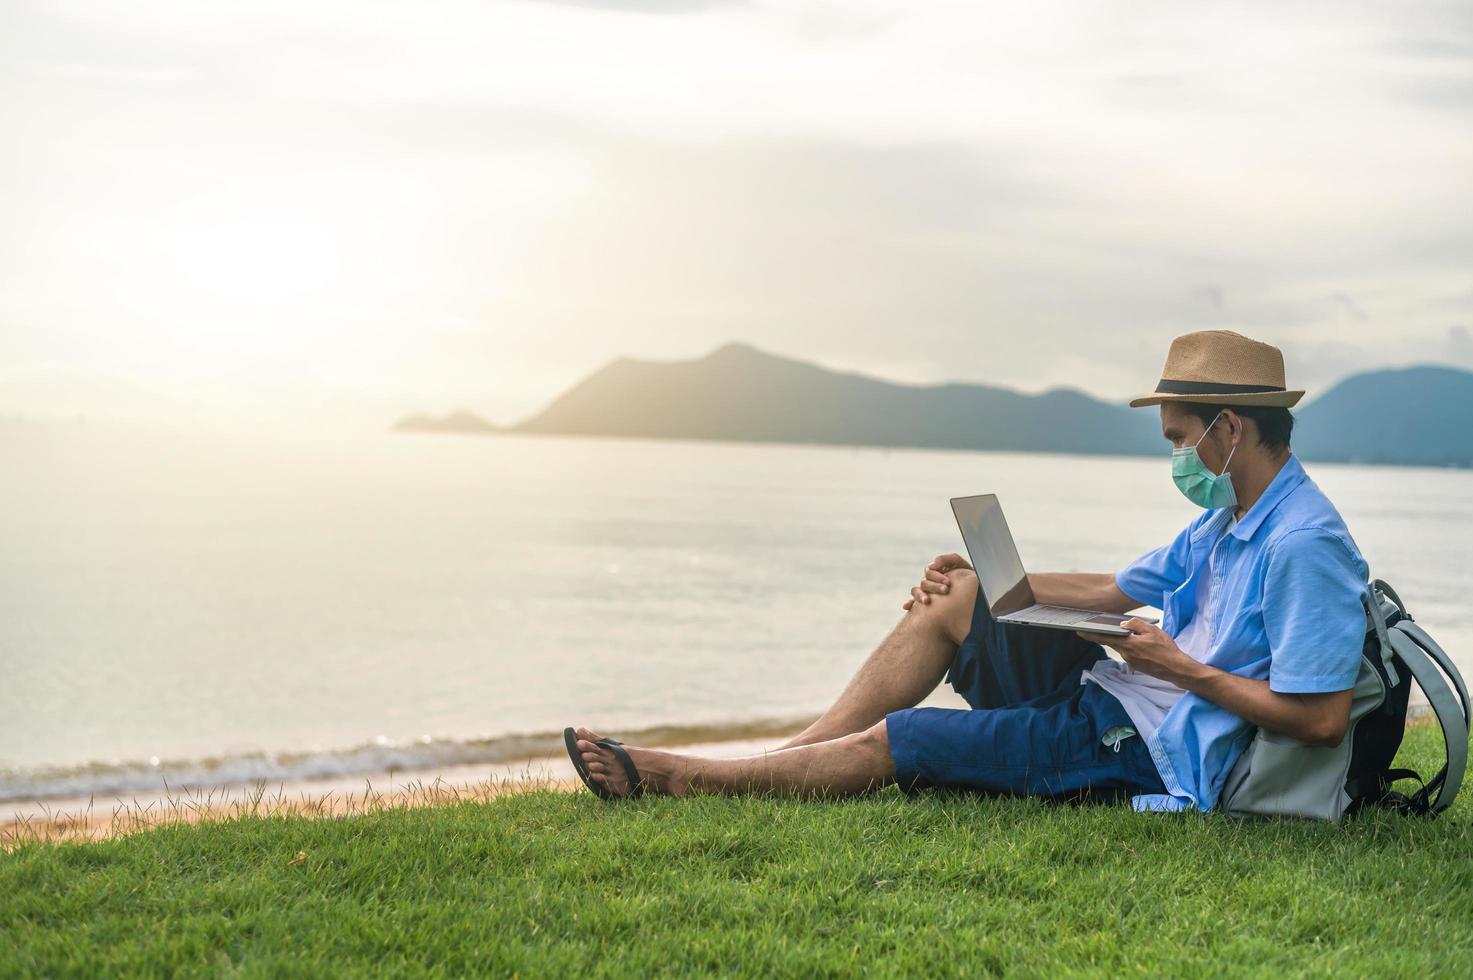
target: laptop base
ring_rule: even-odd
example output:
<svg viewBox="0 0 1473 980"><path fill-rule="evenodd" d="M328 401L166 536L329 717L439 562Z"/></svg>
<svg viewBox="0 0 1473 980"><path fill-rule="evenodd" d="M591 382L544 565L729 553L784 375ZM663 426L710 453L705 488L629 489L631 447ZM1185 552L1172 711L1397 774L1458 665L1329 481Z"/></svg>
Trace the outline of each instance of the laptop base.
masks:
<svg viewBox="0 0 1473 980"><path fill-rule="evenodd" d="M999 622L1010 623L1018 625L1123 636L1131 633L1120 624L1134 617L1153 624L1158 620L1148 616L1134 616L1083 610L1079 610L1079 618L1069 621L1059 621L1057 616L1052 620L1030 617L1028 609L996 617Z"/></svg>

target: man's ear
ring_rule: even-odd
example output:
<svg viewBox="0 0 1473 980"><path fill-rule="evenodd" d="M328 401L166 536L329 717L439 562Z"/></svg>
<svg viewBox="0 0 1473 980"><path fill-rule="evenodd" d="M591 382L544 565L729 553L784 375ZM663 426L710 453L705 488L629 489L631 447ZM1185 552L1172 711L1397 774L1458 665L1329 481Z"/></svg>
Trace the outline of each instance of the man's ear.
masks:
<svg viewBox="0 0 1473 980"><path fill-rule="evenodd" d="M1245 419L1230 408L1224 408L1223 413L1223 421L1227 423L1225 429L1229 436L1226 444L1230 447L1236 445L1246 439Z"/></svg>

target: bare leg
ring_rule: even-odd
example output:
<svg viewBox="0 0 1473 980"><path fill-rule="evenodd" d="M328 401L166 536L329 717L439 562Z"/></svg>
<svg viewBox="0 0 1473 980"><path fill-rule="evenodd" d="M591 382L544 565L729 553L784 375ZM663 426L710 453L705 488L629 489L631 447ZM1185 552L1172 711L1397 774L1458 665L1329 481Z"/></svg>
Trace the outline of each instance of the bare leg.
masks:
<svg viewBox="0 0 1473 980"><path fill-rule="evenodd" d="M883 787L895 779L894 763L889 751L886 727L882 721L867 730L824 742L733 759L710 759L656 750L626 747L648 792L675 795L696 791L736 794L793 794L816 798L855 795ZM627 776L610 751L595 744L600 736L580 727L578 745L590 774L619 796L630 792Z"/></svg>
<svg viewBox="0 0 1473 980"><path fill-rule="evenodd" d="M970 629L977 586L975 574L965 568L948 572L952 584L949 593L933 595L931 603L916 603L866 660L832 706L819 719L781 747L786 749L835 739L868 729L892 711L916 705L936 688Z"/></svg>

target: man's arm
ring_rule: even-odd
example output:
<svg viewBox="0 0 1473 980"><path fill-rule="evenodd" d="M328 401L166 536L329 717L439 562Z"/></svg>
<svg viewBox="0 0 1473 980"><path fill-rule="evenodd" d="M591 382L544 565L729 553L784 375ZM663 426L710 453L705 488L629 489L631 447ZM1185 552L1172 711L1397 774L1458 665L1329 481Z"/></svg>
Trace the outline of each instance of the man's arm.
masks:
<svg viewBox="0 0 1473 980"><path fill-rule="evenodd" d="M1127 613L1141 605L1120 590L1112 573L1074 572L1035 572L1028 575L1028 588L1033 589L1033 599L1046 606L1071 606L1075 609L1091 609L1104 613ZM972 566L958 554L939 554L925 569L925 576L903 604L904 609L909 609L916 600L929 603L931 595L945 593L952 583L946 573L956 569L968 569Z"/></svg>
<svg viewBox="0 0 1473 980"><path fill-rule="evenodd" d="M1185 688L1262 728L1312 745L1333 746L1340 744L1347 732L1353 690L1323 693L1289 694L1271 691L1269 681L1245 678L1199 664L1202 675Z"/></svg>
<svg viewBox="0 0 1473 980"><path fill-rule="evenodd" d="M1070 573L1036 573L1027 576L1036 601L1042 604L1067 606L1122 614L1153 602L1167 590L1175 587L1185 580L1191 533L1211 512L1204 511L1202 518L1190 524L1171 542L1144 555L1116 574ZM908 611L915 602L929 602L932 594L947 592L950 584L945 573L957 568L972 568L958 553L939 555L927 566L922 580L903 604ZM1145 602L1133 599L1120 587L1122 583L1135 595L1145 597Z"/></svg>
<svg viewBox="0 0 1473 980"><path fill-rule="evenodd" d="M1027 577L1035 599L1039 604L1064 606L1097 611L1123 613L1139 608L1141 604L1126 596L1119 588L1112 573L1031 573Z"/></svg>
<svg viewBox="0 0 1473 980"><path fill-rule="evenodd" d="M1036 601L1041 604L1066 606L1104 612L1126 613L1141 606L1118 589L1114 575L1107 573L1034 573L1026 576ZM923 579L902 606L908 610L915 601L929 602L930 595L947 592L950 583L947 573L959 568L971 568L970 563L955 553L939 556L926 567Z"/></svg>
<svg viewBox="0 0 1473 980"><path fill-rule="evenodd" d="M1347 731L1352 700L1351 689L1324 693L1281 693L1271 690L1269 681L1245 678L1205 665L1181 651L1172 638L1158 628L1141 620L1131 620L1124 624L1132 635L1124 637L1079 634L1086 639L1101 642L1119 652L1129 666L1193 692L1263 729L1313 745L1332 746L1339 744Z"/></svg>

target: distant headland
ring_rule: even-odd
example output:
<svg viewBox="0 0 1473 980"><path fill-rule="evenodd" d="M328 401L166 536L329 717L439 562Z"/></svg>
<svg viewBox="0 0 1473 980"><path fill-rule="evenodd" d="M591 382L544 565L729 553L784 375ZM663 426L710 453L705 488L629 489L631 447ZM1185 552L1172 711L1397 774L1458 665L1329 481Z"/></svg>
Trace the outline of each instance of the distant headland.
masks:
<svg viewBox="0 0 1473 980"><path fill-rule="evenodd" d="M444 416L409 415L394 423L398 432L470 434L553 434L842 445L1131 455L1163 452L1157 416L1062 387L1034 395L985 384L903 384L775 355L741 343L729 343L696 360L664 362L617 358L574 385L539 412L512 426L498 426L464 409ZM1296 414L1294 449L1305 459L1383 464L1473 466L1473 372L1446 366L1428 365L1366 372L1343 379Z"/></svg>
<svg viewBox="0 0 1473 980"><path fill-rule="evenodd" d="M433 416L425 414L412 414L399 419L394 426L395 431L467 434L483 434L501 432L501 428L468 411L461 410L449 413L443 416Z"/></svg>

